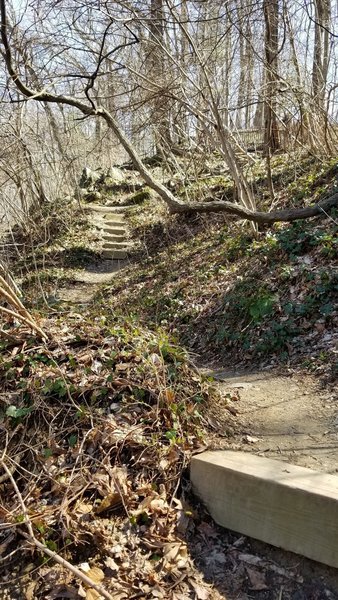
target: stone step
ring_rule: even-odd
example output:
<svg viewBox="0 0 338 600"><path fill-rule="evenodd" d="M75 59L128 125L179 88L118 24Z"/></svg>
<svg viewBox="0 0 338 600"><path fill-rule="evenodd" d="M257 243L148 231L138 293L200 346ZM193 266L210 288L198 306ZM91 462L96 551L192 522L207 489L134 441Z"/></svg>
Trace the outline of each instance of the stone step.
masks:
<svg viewBox="0 0 338 600"><path fill-rule="evenodd" d="M114 215L110 214L102 214L99 218L95 217L92 221L95 225L101 226L108 222L111 223L116 224L120 224L125 223L124 214Z"/></svg>
<svg viewBox="0 0 338 600"><path fill-rule="evenodd" d="M103 248L101 251L101 255L106 258L111 259L117 259L122 260L127 258L127 252L122 250L111 249L107 248Z"/></svg>
<svg viewBox="0 0 338 600"><path fill-rule="evenodd" d="M126 250L132 246L131 242L130 242L125 239L119 240L115 240L114 237L116 236L104 235L102 240L105 240L104 246L110 245L110 247L123 248L127 249Z"/></svg>
<svg viewBox="0 0 338 600"><path fill-rule="evenodd" d="M120 235L125 236L126 234L126 229L122 227L113 226L111 227L106 226L108 227L104 227L104 235L109 234L116 235Z"/></svg>
<svg viewBox="0 0 338 600"><path fill-rule="evenodd" d="M106 233L106 231L104 231L103 239L114 242L124 242L127 240L126 235L119 235Z"/></svg>
<svg viewBox="0 0 338 600"><path fill-rule="evenodd" d="M133 205L128 205L112 206L108 206L105 208L109 209L109 212L112 212L117 214L125 212L127 212L130 210L135 208L135 204Z"/></svg>
<svg viewBox="0 0 338 600"><path fill-rule="evenodd" d="M105 217L103 221L105 224L112 225L117 225L115 224L121 225L125 225L125 223L124 216L117 216L116 218L111 215L107 215L106 218Z"/></svg>
<svg viewBox="0 0 338 600"><path fill-rule="evenodd" d="M128 248L129 250L131 246L130 242L129 244L126 242L118 242L112 241L109 239L105 238L106 241L104 243L103 248L109 248L123 250L128 251Z"/></svg>
<svg viewBox="0 0 338 600"><path fill-rule="evenodd" d="M91 204L87 205L81 205L81 206L85 211L89 211L103 213L109 214L122 213L127 209L127 210L134 207L128 206L130 207L117 207L98 205L94 204Z"/></svg>

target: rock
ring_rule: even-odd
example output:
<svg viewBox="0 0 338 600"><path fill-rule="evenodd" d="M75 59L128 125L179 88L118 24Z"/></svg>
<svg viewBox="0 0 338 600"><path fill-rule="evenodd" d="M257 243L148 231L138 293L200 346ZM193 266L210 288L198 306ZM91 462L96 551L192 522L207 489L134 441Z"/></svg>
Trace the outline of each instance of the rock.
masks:
<svg viewBox="0 0 338 600"><path fill-rule="evenodd" d="M121 170L116 167L110 167L107 172L104 182L107 185L115 185L119 184L125 180L125 176L122 172Z"/></svg>
<svg viewBox="0 0 338 600"><path fill-rule="evenodd" d="M87 188L87 189L94 185L102 176L102 174L96 171L92 171L89 167L85 167L82 172L79 183L80 188Z"/></svg>
<svg viewBox="0 0 338 600"><path fill-rule="evenodd" d="M102 198L102 194L99 192L95 190L88 192L83 196L83 199L87 202L94 202L99 200Z"/></svg>

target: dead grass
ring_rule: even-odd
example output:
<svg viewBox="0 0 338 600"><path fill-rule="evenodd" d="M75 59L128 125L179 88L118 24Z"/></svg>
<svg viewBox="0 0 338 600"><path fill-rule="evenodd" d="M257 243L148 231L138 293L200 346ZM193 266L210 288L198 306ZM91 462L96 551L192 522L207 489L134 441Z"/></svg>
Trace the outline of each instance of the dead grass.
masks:
<svg viewBox="0 0 338 600"><path fill-rule="evenodd" d="M0 376L2 389L0 427L2 458L21 495L36 538L43 546L61 556L102 585L115 598L147 597L149 591L158 590L158 597L174 598L174 589L189 594L189 576L196 580L183 535L190 519L178 498L178 486L191 454L202 445L204 427L203 412L213 391L188 360L185 352L164 336L157 336L131 321L90 312L44 319L43 326L51 334L48 342L40 345L23 331L8 330L8 339L2 342ZM82 592L74 574L44 562L41 552L30 547L24 534L27 520L10 477L3 471L0 479L1 553L1 590L11 589L13 599L17 590L33 589L34 598L52 598L59 586L68 594Z"/></svg>

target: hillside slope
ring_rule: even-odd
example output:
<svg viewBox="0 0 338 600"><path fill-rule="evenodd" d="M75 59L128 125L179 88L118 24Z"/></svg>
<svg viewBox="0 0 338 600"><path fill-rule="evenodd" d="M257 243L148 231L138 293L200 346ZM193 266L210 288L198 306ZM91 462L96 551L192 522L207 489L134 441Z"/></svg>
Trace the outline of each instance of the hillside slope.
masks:
<svg viewBox="0 0 338 600"><path fill-rule="evenodd" d="M246 224L221 215L169 217L155 199L151 200L136 209L130 218L134 239L139 242L139 251L132 257L130 267L115 278L112 284L105 288L102 297L116 310L135 314L151 328L162 328L175 336L192 351L197 353L201 358L238 366L257 364L269 365L296 363L320 372L330 372L332 376L337 372L338 315L337 310L337 218L333 211L319 219L277 225L262 229L255 238ZM291 177L289 166L278 157L275 166L276 207L306 205L334 191L336 186L337 166L333 160L325 164L306 159L302 164L302 169ZM227 184L222 181L208 187L217 195L228 194ZM264 183L259 172L253 184L258 188ZM194 186L206 188L205 179Z"/></svg>

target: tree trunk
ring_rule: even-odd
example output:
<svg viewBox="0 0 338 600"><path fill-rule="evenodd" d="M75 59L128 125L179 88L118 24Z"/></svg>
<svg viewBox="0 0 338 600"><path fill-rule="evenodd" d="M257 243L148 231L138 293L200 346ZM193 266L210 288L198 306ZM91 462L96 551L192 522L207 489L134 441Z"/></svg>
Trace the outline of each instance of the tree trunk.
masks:
<svg viewBox="0 0 338 600"><path fill-rule="evenodd" d="M153 116L152 121L155 126L155 141L156 153L160 154L164 151L170 149L172 143L170 121L170 110L168 101L165 96L165 54L163 48L165 44L164 29L164 9L163 0L151 0L151 7L150 26L149 26L151 46L149 57L149 74L157 83L161 83L163 89L163 93L156 91L153 103Z"/></svg>
<svg viewBox="0 0 338 600"><path fill-rule="evenodd" d="M330 0L314 0L315 12L315 29L314 50L312 76L312 84L313 98L319 109L323 111L325 110L325 88L327 80L329 59L329 33L328 29L330 24Z"/></svg>
<svg viewBox="0 0 338 600"><path fill-rule="evenodd" d="M278 8L279 10L278 0L264 0L263 5L265 24L265 32L266 86L265 111L265 119L264 152L265 156L271 155L280 148L277 121L277 88L278 76L277 72L278 60Z"/></svg>

